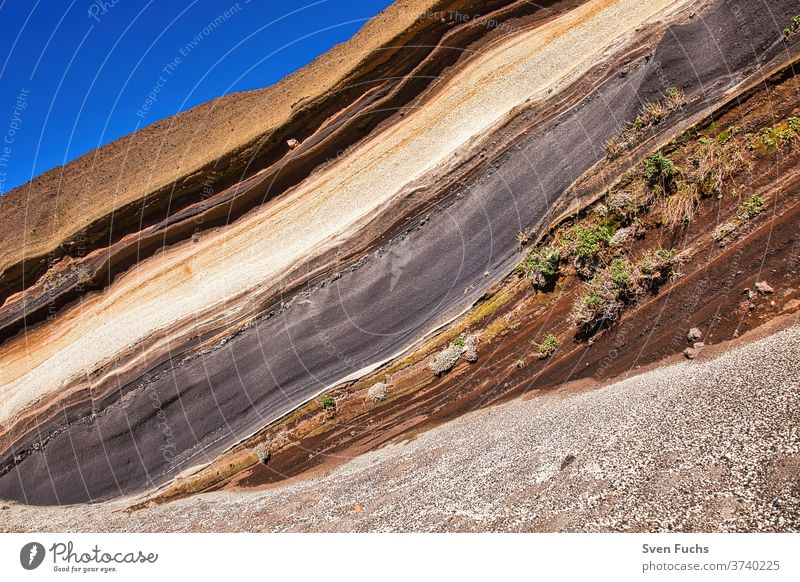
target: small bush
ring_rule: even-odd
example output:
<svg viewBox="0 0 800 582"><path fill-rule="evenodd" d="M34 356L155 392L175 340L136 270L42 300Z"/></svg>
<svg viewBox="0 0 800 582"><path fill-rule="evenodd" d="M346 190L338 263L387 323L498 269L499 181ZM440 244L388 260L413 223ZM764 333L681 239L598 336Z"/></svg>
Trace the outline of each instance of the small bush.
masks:
<svg viewBox="0 0 800 582"><path fill-rule="evenodd" d="M271 457L271 441L267 441L258 444L253 448L253 452L256 457L262 464L266 465L269 461Z"/></svg>
<svg viewBox="0 0 800 582"><path fill-rule="evenodd" d="M732 221L718 225L714 230L712 234L713 239L718 242L721 241L733 232L734 232L739 225L738 222Z"/></svg>
<svg viewBox="0 0 800 582"><path fill-rule="evenodd" d="M612 282L619 287L627 287L631 281L631 274L628 261L622 258L615 258L611 263L609 267L609 272Z"/></svg>
<svg viewBox="0 0 800 582"><path fill-rule="evenodd" d="M586 285L585 291L575 302L571 316L574 323L588 332L600 327L617 321L624 309L624 304L620 298L618 289L608 276L601 274L589 281Z"/></svg>
<svg viewBox="0 0 800 582"><path fill-rule="evenodd" d="M465 345L462 348L462 353L464 357L468 362L473 363L477 361L477 335L471 335L466 337Z"/></svg>
<svg viewBox="0 0 800 582"><path fill-rule="evenodd" d="M675 263L676 250L674 248L666 249L660 248L655 251L650 251L644 254L635 265L634 268L637 278L637 289L640 293L652 290L669 279L673 274Z"/></svg>
<svg viewBox="0 0 800 582"><path fill-rule="evenodd" d="M609 211L615 215L621 218L624 223L627 223L640 212L641 208L632 195L626 191L614 191L608 193L606 200Z"/></svg>
<svg viewBox="0 0 800 582"><path fill-rule="evenodd" d="M743 142L731 138L720 143L720 140L699 140L699 146L694 154L693 161L695 168L692 176L699 195L706 196L721 192L724 185L735 173L747 166L748 162L743 155Z"/></svg>
<svg viewBox="0 0 800 582"><path fill-rule="evenodd" d="M679 173L679 170L669 158L659 151L645 159L642 163L642 167L644 178L651 187L660 186L663 192L668 191L672 181Z"/></svg>
<svg viewBox="0 0 800 582"><path fill-rule="evenodd" d="M458 361L462 351L460 346L451 345L441 351L433 357L429 364L430 369L434 375L439 376L453 368Z"/></svg>
<svg viewBox="0 0 800 582"><path fill-rule="evenodd" d="M789 38L795 34L800 30L800 15L798 15L793 17L788 27L784 28L783 33L786 38Z"/></svg>
<svg viewBox="0 0 800 582"><path fill-rule="evenodd" d="M572 248L579 258L584 259L592 259L597 257L604 246L610 242L613 234L610 229L604 226L588 226L576 225L571 232L571 238L573 242Z"/></svg>
<svg viewBox="0 0 800 582"><path fill-rule="evenodd" d="M336 401L334 397L329 395L325 395L321 400L320 403L323 409L327 411L328 410L336 410Z"/></svg>
<svg viewBox="0 0 800 582"><path fill-rule="evenodd" d="M636 227L625 227L617 230L610 240L609 242L610 246L615 247L625 245L629 240L636 232Z"/></svg>
<svg viewBox="0 0 800 582"><path fill-rule="evenodd" d="M687 101L685 96L684 91L677 87L672 87L668 89L666 98L667 106L671 109L678 109L684 106Z"/></svg>
<svg viewBox="0 0 800 582"><path fill-rule="evenodd" d="M474 362L477 360L476 335L469 335L467 336L460 336L452 341L447 347L442 350L431 359L429 363L429 369L438 377L453 368L458 361L462 354L468 362Z"/></svg>
<svg viewBox="0 0 800 582"><path fill-rule="evenodd" d="M377 402L385 400L388 394L388 390L387 385L383 382L379 382L371 386L368 390L368 396L373 402Z"/></svg>
<svg viewBox="0 0 800 582"><path fill-rule="evenodd" d="M572 320L587 333L617 321L627 305L634 302L646 293L654 290L672 275L675 262L675 249L660 249L646 253L638 262L634 263L624 258L615 258L608 267L600 272L585 285L583 292L573 305Z"/></svg>
<svg viewBox="0 0 800 582"><path fill-rule="evenodd" d="M560 254L558 250L552 247L543 247L529 251L518 267L518 271L522 274L530 279L535 287L540 288L544 288L554 280L558 274L559 270Z"/></svg>
<svg viewBox="0 0 800 582"><path fill-rule="evenodd" d="M655 125L662 121L666 115L666 110L662 104L658 102L649 102L645 104L643 116L647 125Z"/></svg>
<svg viewBox="0 0 800 582"><path fill-rule="evenodd" d="M559 341L554 334L550 333L544 339L539 345L539 357L544 358L548 357L554 353L560 345Z"/></svg>
<svg viewBox="0 0 800 582"><path fill-rule="evenodd" d="M755 217L762 212L766 204L764 199L757 194L753 194L746 202L741 205L741 209L744 211L744 219L750 219Z"/></svg>

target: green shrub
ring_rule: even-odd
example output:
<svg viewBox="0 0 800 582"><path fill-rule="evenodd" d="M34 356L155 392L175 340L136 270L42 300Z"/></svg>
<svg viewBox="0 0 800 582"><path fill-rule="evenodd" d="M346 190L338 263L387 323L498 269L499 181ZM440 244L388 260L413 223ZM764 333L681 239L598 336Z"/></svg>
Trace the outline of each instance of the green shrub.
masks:
<svg viewBox="0 0 800 582"><path fill-rule="evenodd" d="M336 401L334 397L329 395L325 395L321 400L320 403L324 410L334 410L336 407Z"/></svg>
<svg viewBox="0 0 800 582"><path fill-rule="evenodd" d="M750 199L741 205L741 209L745 212L745 218L753 218L759 214L765 208L765 200L757 194L753 194Z"/></svg>
<svg viewBox="0 0 800 582"><path fill-rule="evenodd" d="M645 254L638 262L634 263L624 258L616 258L585 285L582 293L573 305L572 320L586 332L591 332L600 327L617 321L627 305L634 302L646 293L654 290L671 276L673 272L675 249L660 249Z"/></svg>
<svg viewBox="0 0 800 582"><path fill-rule="evenodd" d="M606 324L616 322L624 309L624 305L617 287L606 274L599 274L586 284L583 292L575 302L571 315L573 322L586 332L590 332Z"/></svg>
<svg viewBox="0 0 800 582"><path fill-rule="evenodd" d="M622 258L615 258L611 263L609 269L609 273L612 281L619 287L627 287L631 281L631 276L628 261Z"/></svg>
<svg viewBox="0 0 800 582"><path fill-rule="evenodd" d="M725 130L718 135L716 139L719 144L723 145L732 139L741 129L737 126L730 126Z"/></svg>
<svg viewBox="0 0 800 582"><path fill-rule="evenodd" d="M768 148L774 148L790 142L796 137L795 131L791 127L787 125L787 127L766 127L762 129L761 142Z"/></svg>
<svg viewBox="0 0 800 582"><path fill-rule="evenodd" d="M539 352L540 358L548 357L556 351L560 344L558 339L554 334L550 333L544 339L539 346Z"/></svg>
<svg viewBox="0 0 800 582"><path fill-rule="evenodd" d="M652 186L660 186L666 192L673 178L679 174L679 170L669 158L659 151L645 159L642 163L643 174L646 181Z"/></svg>
<svg viewBox="0 0 800 582"><path fill-rule="evenodd" d="M453 345L458 346L464 346L466 341L464 337L462 336L458 336L452 341Z"/></svg>
<svg viewBox="0 0 800 582"><path fill-rule="evenodd" d="M797 15L792 18L788 27L784 28L783 33L786 38L790 37L797 33L800 28L800 15Z"/></svg>
<svg viewBox="0 0 800 582"><path fill-rule="evenodd" d="M609 228L605 226L588 226L576 225L571 231L572 246L577 256L583 259L592 259L598 256L602 248L608 244L613 234Z"/></svg>
<svg viewBox="0 0 800 582"><path fill-rule="evenodd" d="M555 279L559 272L560 252L555 248L547 246L540 248L534 249L527 253L523 260L518 266L518 271L531 280L535 287L541 288L545 287Z"/></svg>

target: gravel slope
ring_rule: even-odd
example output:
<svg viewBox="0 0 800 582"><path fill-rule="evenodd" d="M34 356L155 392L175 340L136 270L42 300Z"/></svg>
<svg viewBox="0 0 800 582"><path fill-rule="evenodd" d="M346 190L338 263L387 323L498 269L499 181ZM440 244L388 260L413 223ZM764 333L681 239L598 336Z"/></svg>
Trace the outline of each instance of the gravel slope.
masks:
<svg viewBox="0 0 800 582"><path fill-rule="evenodd" d="M131 514L112 512L123 504L45 508L14 506L0 512L0 530L113 530L472 531L671 531L800 531L800 436L797 429L800 416L800 327L793 327L708 360L679 363L583 393L563 391L474 412L400 444L394 444L358 457L324 475L258 492L208 494Z"/></svg>

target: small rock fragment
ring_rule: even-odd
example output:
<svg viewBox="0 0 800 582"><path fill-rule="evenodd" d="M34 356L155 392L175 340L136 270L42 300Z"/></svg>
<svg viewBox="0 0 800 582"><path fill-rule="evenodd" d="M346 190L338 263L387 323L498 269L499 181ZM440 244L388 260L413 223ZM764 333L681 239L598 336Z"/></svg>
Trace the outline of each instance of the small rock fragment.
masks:
<svg viewBox="0 0 800 582"><path fill-rule="evenodd" d="M695 342L692 347L684 349L684 353L685 357L691 360L697 358L704 347L704 343L700 342Z"/></svg>
<svg viewBox="0 0 800 582"><path fill-rule="evenodd" d="M297 140L293 138L290 139L286 141L289 148L293 150L300 146L300 142Z"/></svg>
<svg viewBox="0 0 800 582"><path fill-rule="evenodd" d="M687 334L687 339L690 343L698 341L702 338L702 333L698 327L692 327Z"/></svg>
<svg viewBox="0 0 800 582"><path fill-rule="evenodd" d="M760 282L756 282L755 286L755 290L763 294L770 294L774 292L774 290L765 280Z"/></svg>

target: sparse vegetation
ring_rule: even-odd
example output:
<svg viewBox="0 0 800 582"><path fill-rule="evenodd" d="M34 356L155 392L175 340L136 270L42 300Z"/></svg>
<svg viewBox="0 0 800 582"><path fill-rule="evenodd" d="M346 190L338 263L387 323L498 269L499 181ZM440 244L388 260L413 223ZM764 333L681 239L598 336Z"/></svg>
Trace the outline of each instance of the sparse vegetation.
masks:
<svg viewBox="0 0 800 582"><path fill-rule="evenodd" d="M453 368L463 354L468 363L477 361L477 352L476 345L477 339L475 335L468 335L455 338L451 343L432 358L429 363L429 368L434 375L439 376Z"/></svg>
<svg viewBox="0 0 800 582"><path fill-rule="evenodd" d="M534 249L527 253L525 257L517 267L518 272L530 279L535 287L539 288L543 288L552 283L558 274L559 270L560 254L558 250L552 247L547 246L540 248Z"/></svg>
<svg viewBox="0 0 800 582"><path fill-rule="evenodd" d="M611 159L618 157L624 150L626 146L625 142L618 136L614 136L605 141L604 145L607 156Z"/></svg>
<svg viewBox="0 0 800 582"><path fill-rule="evenodd" d="M789 25L783 31L784 36L788 39L796 34L800 29L800 15L797 15L792 18Z"/></svg>
<svg viewBox="0 0 800 582"><path fill-rule="evenodd" d="M687 101L684 93L680 88L670 87L663 98L658 101L645 103L641 111L629 126L622 130L619 135L609 138L605 143L606 154L611 159L618 157L621 153L639 141L646 130L660 123L674 111L684 106Z"/></svg>
<svg viewBox="0 0 800 582"><path fill-rule="evenodd" d="M550 333L543 340L539 345L539 356L541 359L546 358L552 355L556 351L560 344L558 339L554 334Z"/></svg>
<svg viewBox="0 0 800 582"><path fill-rule="evenodd" d="M586 333L617 321L627 305L634 303L638 298L655 289L673 274L675 250L660 249L646 253L636 264L623 257L614 258L608 267L598 272L586 285L573 306L572 319Z"/></svg>
<svg viewBox="0 0 800 582"><path fill-rule="evenodd" d="M325 395L320 401L320 404L323 410L330 411L336 409L336 401L334 397L329 395Z"/></svg>
<svg viewBox="0 0 800 582"><path fill-rule="evenodd" d="M570 238L572 241L572 248L579 258L587 260L596 258L604 247L609 243L613 234L606 226L591 226L577 225L570 231Z"/></svg>
<svg viewBox="0 0 800 582"><path fill-rule="evenodd" d="M607 207L612 214L619 217L623 223L628 223L641 211L641 206L629 192L622 190L609 192L606 198Z"/></svg>
<svg viewBox="0 0 800 582"><path fill-rule="evenodd" d="M669 110L675 110L680 108L684 106L687 102L684 92L680 88L676 87L672 87L668 89L666 99L667 105Z"/></svg>
<svg viewBox="0 0 800 582"><path fill-rule="evenodd" d="M660 191L666 193L670 191L675 177L681 172L670 158L659 151L644 159L642 163L642 169L644 178L649 185L654 188L660 188Z"/></svg>
<svg viewBox="0 0 800 582"><path fill-rule="evenodd" d="M728 128L718 134L716 140L718 144L723 145L732 139L741 129L737 126L729 126Z"/></svg>
<svg viewBox="0 0 800 582"><path fill-rule="evenodd" d="M731 221L719 225L713 230L712 237L715 241L720 242L733 232L735 231L738 226L738 222Z"/></svg>
<svg viewBox="0 0 800 582"><path fill-rule="evenodd" d="M800 117L788 117L785 121L745 134L739 125L730 125L718 130L713 123L680 145L676 159L688 160L686 169L679 167L667 149L655 152L626 174L579 220L555 233L552 249L556 250L559 261L572 260L578 275L586 280L572 310L571 318L586 334L615 322L626 308L676 275L678 262L674 248L647 251L636 260L623 256L622 250L632 235L638 235L651 224L649 216L640 218L643 212L652 208L656 223L673 228L690 221L703 198L713 195L720 199L725 188L738 193L731 179L751 166L759 156L784 146L800 143ZM685 96L677 89L668 93L665 101L659 104L646 104L638 119L620 136L613 137L607 145L610 153L625 149L635 131L657 123L673 109L685 105ZM740 205L741 213L734 219L717 226L711 235L721 242L742 224L763 212L766 202L762 196L754 194ZM553 271L541 250L527 255L519 269L523 274L536 276Z"/></svg>
<svg viewBox="0 0 800 582"><path fill-rule="evenodd" d="M779 126L763 128L760 137L763 144L769 149L776 148L791 142L796 137L796 133L789 127L787 122L785 127Z"/></svg>
<svg viewBox="0 0 800 582"><path fill-rule="evenodd" d="M520 359L515 362L515 366L520 369L524 368L525 366L526 365L524 360Z"/></svg>
<svg viewBox="0 0 800 582"><path fill-rule="evenodd" d="M630 264L625 258L615 258L611 263L609 267L609 275L613 283L619 288L625 288L630 284L631 280Z"/></svg>
<svg viewBox="0 0 800 582"><path fill-rule="evenodd" d="M662 223L670 227L676 227L682 223L691 221L694 214L695 207L699 200L699 196L696 189L685 181L679 180L676 186L676 192L663 200L660 206L660 213Z"/></svg>
<svg viewBox="0 0 800 582"><path fill-rule="evenodd" d="M733 139L739 129L729 128L713 140L702 138L698 139L698 146L695 150L692 159L693 169L691 173L692 181L686 183L696 189L697 195L701 197L720 193L724 185L732 175L746 165L741 141Z"/></svg>
<svg viewBox="0 0 800 582"><path fill-rule="evenodd" d="M741 205L741 208L744 212L743 219L750 219L756 217L765 208L765 200L757 194L753 194L746 202Z"/></svg>
<svg viewBox="0 0 800 582"><path fill-rule="evenodd" d="M619 291L616 286L606 274L596 276L587 283L583 294L579 296L573 307L572 316L573 322L586 331L590 331L604 325L616 322L624 309L624 305L619 296Z"/></svg>
<svg viewBox="0 0 800 582"><path fill-rule="evenodd" d="M527 245L530 240L533 233L529 229L524 229L517 232L516 238L521 247Z"/></svg>

